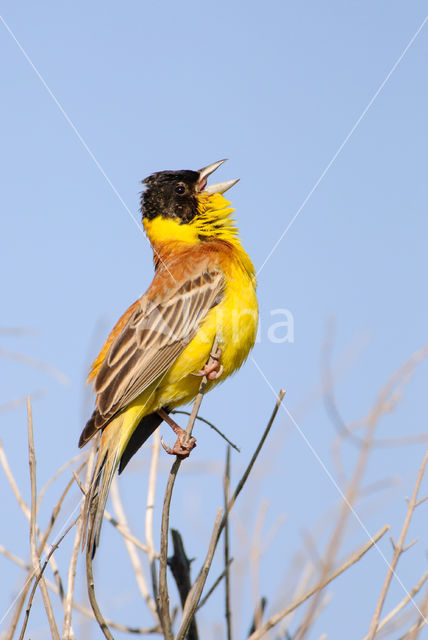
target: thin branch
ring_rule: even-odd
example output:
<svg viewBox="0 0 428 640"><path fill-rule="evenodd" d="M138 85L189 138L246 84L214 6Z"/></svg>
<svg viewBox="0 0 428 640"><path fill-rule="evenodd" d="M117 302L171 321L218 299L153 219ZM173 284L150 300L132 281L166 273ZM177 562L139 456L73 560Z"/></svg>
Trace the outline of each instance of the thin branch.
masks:
<svg viewBox="0 0 428 640"><path fill-rule="evenodd" d="M217 427L211 422L201 416L197 415L196 419L206 424L222 437L230 446L240 453L240 448L235 444ZM180 414L190 416L191 412L184 410L179 410L175 409L170 412L173 414Z"/></svg>
<svg viewBox="0 0 428 640"><path fill-rule="evenodd" d="M249 632L249 636L256 631L256 629L260 626L263 614L267 604L267 599L263 596L258 603L256 607L251 625Z"/></svg>
<svg viewBox="0 0 428 640"><path fill-rule="evenodd" d="M12 491L19 506L26 518L30 521L30 510L28 506L23 498L21 493L17 485L14 477L9 465L7 457L1 441L0 442L0 463L2 466L7 479L11 487Z"/></svg>
<svg viewBox="0 0 428 640"><path fill-rule="evenodd" d="M192 620L193 620L208 573L211 566L219 534L219 529L222 519L223 510L219 508L216 518L208 550L204 563L197 579L189 592L183 611L183 615L178 632L176 636L176 640L184 640Z"/></svg>
<svg viewBox="0 0 428 640"><path fill-rule="evenodd" d="M173 640L172 626L169 608L169 597L167 579L168 531L169 533L169 515L172 493L177 473L181 464L181 460L177 457L172 466L168 479L165 494L162 512L161 535L159 571L159 594L158 596L160 620L164 635L165 640Z"/></svg>
<svg viewBox="0 0 428 640"><path fill-rule="evenodd" d="M156 605L151 597L140 559L135 546L128 538L124 537L124 541L140 592L154 618L156 623L158 622L158 617ZM111 487L111 499L118 521L124 530L129 531L129 529L118 486L117 477L114 477Z"/></svg>
<svg viewBox="0 0 428 640"><path fill-rule="evenodd" d="M414 586L406 595L379 623L377 627L377 632L384 628L392 619L396 617L401 610L409 603L420 590L428 579L428 569ZM366 635L363 640L368 640L369 635Z"/></svg>
<svg viewBox="0 0 428 640"><path fill-rule="evenodd" d="M135 536L127 529L115 518L109 513L106 509L104 512L104 517L124 538L129 540L138 548L145 553L148 553L148 547L144 544Z"/></svg>
<svg viewBox="0 0 428 640"><path fill-rule="evenodd" d="M223 530L226 525L227 519L230 512L249 475L267 437L283 400L286 391L280 390L274 409L255 451L246 469L228 503L225 513L221 515L223 510L219 510L214 526L207 554L206 559L188 596L184 610L182 620L176 640L183 640L187 632L191 620L195 612L212 562L213 556Z"/></svg>
<svg viewBox="0 0 428 640"><path fill-rule="evenodd" d="M232 563L233 561L233 557L230 559L228 564L215 581L206 594L200 601L198 605L196 610L198 610L204 606L214 591L223 579L225 576L228 569Z"/></svg>
<svg viewBox="0 0 428 640"><path fill-rule="evenodd" d="M92 550L89 546L86 551L86 564L87 582L89 599L95 617L104 635L107 640L114 640L114 639L103 616L96 599L94 581L92 562Z"/></svg>
<svg viewBox="0 0 428 640"><path fill-rule="evenodd" d="M275 614L262 626L257 629L247 640L258 640L264 636L267 632L279 622L316 593L320 592L323 589L331 582L363 557L382 537L390 529L390 525L385 525L382 529L377 532L367 543L363 545L350 556L340 567L333 571L327 576L319 582L302 596Z"/></svg>
<svg viewBox="0 0 428 640"><path fill-rule="evenodd" d="M153 534L153 522L155 505L156 491L156 485L158 470L160 447L160 439L159 432L157 429L152 437L152 449L150 466L146 506L145 531L145 536L147 548L147 552L151 575L153 596L159 618L158 599L158 591L156 565L156 559L158 555L155 550Z"/></svg>
<svg viewBox="0 0 428 640"><path fill-rule="evenodd" d="M28 521L31 522L31 514L30 509L22 497L8 463L7 457L0 443L0 462L2 465L7 479L11 487L18 504ZM36 522L35 528L37 536L41 539L37 552L39 561L42 553L45 549L48 537L58 516L62 504L71 485L69 482L58 502L54 507L52 513L51 518L46 531L42 534ZM11 639L14 635L18 624L22 609L24 607L27 596L34 574L34 569L30 568L25 582L15 608L9 632ZM52 554L50 558L50 562L55 579L57 583L61 600L63 596L63 589L61 580L55 558ZM41 502L39 498L38 504Z"/></svg>
<svg viewBox="0 0 428 640"><path fill-rule="evenodd" d="M340 550L350 515L353 507L360 494L360 487L367 467L374 442L375 433L381 418L384 414L392 410L400 396L399 392L408 382L417 363L423 360L428 354L428 348L426 347L416 353L394 372L380 390L372 407L365 419L360 423L366 428L365 435L359 447L359 453L350 479L347 483L338 518L328 541L321 568L320 581L326 576L334 565L336 557ZM304 619L295 640L303 640L312 624L312 617L318 605L318 600L322 595L317 594L310 603ZM331 395L330 402L335 402L333 395Z"/></svg>
<svg viewBox="0 0 428 640"><path fill-rule="evenodd" d="M417 477L412 496L408 504L407 512L397 544L394 547L394 552L377 604L369 629L367 636L367 640L373 640L377 632L380 616L390 584L394 575L397 564L404 550L404 544L410 523L412 517L418 501L418 493L425 471L428 460L428 452L426 452Z"/></svg>
<svg viewBox="0 0 428 640"><path fill-rule="evenodd" d="M169 608L169 598L167 578L168 534L169 530L169 517L172 494L177 474L181 464L181 459L177 457L173 464L169 475L165 492L162 514L161 531L160 556L159 569L159 594L158 598L160 619L165 639L166 640L172 640L173 636L171 618ZM188 440L191 436L194 425L205 391L208 380L207 376L203 376L200 385L198 395L196 396L186 430L186 436ZM213 344L211 353L216 353L218 343L216 335ZM210 354L207 364L211 364L215 361Z"/></svg>
<svg viewBox="0 0 428 640"><path fill-rule="evenodd" d="M280 390L279 394L272 413L267 425L251 458L228 503L227 509L224 514L218 528L218 532L215 544L216 547L226 523L227 518L245 484L252 469L259 455L273 424L286 392L284 390Z"/></svg>
<svg viewBox="0 0 428 640"><path fill-rule="evenodd" d="M70 384L70 379L63 373L54 367L45 362L29 356L28 355L15 352L11 352L0 348L0 356L21 362L27 364L45 372L49 374L61 384L66 385Z"/></svg>
<svg viewBox="0 0 428 640"><path fill-rule="evenodd" d="M69 460L59 467L55 474L49 479L39 492L37 509L39 509L41 503L45 493L48 488L57 480L59 476L63 473L71 466L75 463L80 461L81 459L86 457L86 452L82 452Z"/></svg>
<svg viewBox="0 0 428 640"><path fill-rule="evenodd" d="M226 517L224 543L225 582L225 612L227 635L227 640L232 640L232 625L230 601L230 573L229 569L230 563L229 540L229 519L227 516L227 509L229 500L230 482L230 446L227 447L226 461L223 486L224 484L224 506Z"/></svg>
<svg viewBox="0 0 428 640"><path fill-rule="evenodd" d="M147 634L157 634L161 633L160 627L147 627L149 628L132 627L128 625L124 625L108 618L105 618L106 623L112 628L122 632L142 635ZM31 566L21 558L17 556L0 545L0 553L22 568L27 571L32 572ZM92 609L88 608L73 600L72 605L73 609L86 616L94 620L96 619ZM47 588L55 594L59 596L59 590L57 585L46 579ZM7 637L11 640L12 636ZM53 558L49 558L50 561Z"/></svg>
<svg viewBox="0 0 428 640"><path fill-rule="evenodd" d="M30 595L25 614L24 621L19 640L23 640L29 617L35 593L38 585L42 578L44 572L53 554L68 533L75 525L81 516L79 515L67 528L57 542L53 544L43 564L40 568L37 575L32 589Z"/></svg>
<svg viewBox="0 0 428 640"><path fill-rule="evenodd" d="M67 591L64 603L64 612L63 633L62 640L68 640L73 637L72 630L72 612L74 597L76 569L79 552L84 529L84 519L85 499L81 499L80 515L80 519L77 526L68 570L67 585ZM90 449L89 453L85 462L86 466L85 483L86 491L89 487L89 484L92 476L96 450L96 441L94 440ZM72 475L76 474L78 480L80 478L75 471Z"/></svg>
<svg viewBox="0 0 428 640"><path fill-rule="evenodd" d="M419 634L422 629L427 623L426 617L428 610L428 590L427 590L424 598L420 605L420 614L416 623L409 631L406 635L406 640L417 640Z"/></svg>
<svg viewBox="0 0 428 640"><path fill-rule="evenodd" d="M36 534L37 502L36 467L36 461L34 445L34 441L32 413L30 398L28 396L27 401L28 431L28 446L31 490L31 508L30 531L30 542L32 566L36 575L41 571L40 562L40 557L37 550ZM42 576L37 582L40 583L40 587L46 612L48 619L51 633L53 640L60 640L60 638L56 624L46 584Z"/></svg>

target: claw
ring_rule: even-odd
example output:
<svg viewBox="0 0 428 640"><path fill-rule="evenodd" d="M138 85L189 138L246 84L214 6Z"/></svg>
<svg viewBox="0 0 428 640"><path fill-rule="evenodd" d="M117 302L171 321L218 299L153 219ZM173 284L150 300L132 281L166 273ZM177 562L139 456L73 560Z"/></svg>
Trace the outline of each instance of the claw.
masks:
<svg viewBox="0 0 428 640"><path fill-rule="evenodd" d="M217 352L210 354L210 358L215 361L210 364L206 364L201 370L197 372L191 374L193 375L203 377L201 376L206 376L210 381L215 380L219 378L222 374L224 370L224 366L219 363L222 353L220 349L218 349Z"/></svg>
<svg viewBox="0 0 428 640"><path fill-rule="evenodd" d="M164 442L163 437L161 437L161 444L165 451L170 455L176 455L178 458L183 459L189 457L190 453L196 446L196 439L192 437L187 439L185 430L183 433L180 433L175 444L173 448L172 448Z"/></svg>
<svg viewBox="0 0 428 640"><path fill-rule="evenodd" d="M163 436L161 436L161 445L168 454L173 455L173 450L169 445L165 443Z"/></svg>
<svg viewBox="0 0 428 640"><path fill-rule="evenodd" d="M222 374L224 370L224 369L223 365L220 365L217 371L215 369L209 372L208 372L207 376L209 380L215 380L219 378Z"/></svg>

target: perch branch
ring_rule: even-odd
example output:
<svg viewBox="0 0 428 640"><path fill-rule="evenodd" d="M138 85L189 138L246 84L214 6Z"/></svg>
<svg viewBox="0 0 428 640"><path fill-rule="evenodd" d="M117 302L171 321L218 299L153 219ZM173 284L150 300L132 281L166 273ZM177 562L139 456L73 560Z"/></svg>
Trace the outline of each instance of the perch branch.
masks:
<svg viewBox="0 0 428 640"><path fill-rule="evenodd" d="M172 640L173 636L171 620L169 608L169 599L167 579L168 531L169 533L169 518L171 498L177 474L181 464L181 459L177 457L173 464L169 475L165 492L162 514L160 551L159 574L159 595L158 597L160 618L165 640ZM208 379L207 376L203 376L200 385L198 395L196 396L186 430L186 435L187 439L191 437L193 428L205 391ZM211 351L214 354L217 350L217 337L215 337ZM211 355L207 363L208 365L213 364L214 360Z"/></svg>
<svg viewBox="0 0 428 640"><path fill-rule="evenodd" d="M226 461L223 486L224 484L224 506L226 519L225 526L224 547L225 579L225 614L227 634L227 640L232 640L232 625L230 601L230 573L229 569L230 563L229 540L229 521L227 508L228 508L230 485L230 446L227 447Z"/></svg>

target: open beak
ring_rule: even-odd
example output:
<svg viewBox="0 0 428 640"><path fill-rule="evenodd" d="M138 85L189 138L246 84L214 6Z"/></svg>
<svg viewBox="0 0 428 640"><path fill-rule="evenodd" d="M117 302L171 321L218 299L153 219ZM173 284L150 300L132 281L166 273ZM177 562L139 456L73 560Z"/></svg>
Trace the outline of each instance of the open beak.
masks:
<svg viewBox="0 0 428 640"><path fill-rule="evenodd" d="M199 174L200 178L198 185L199 191L205 191L206 193L213 194L217 193L222 194L236 184L240 179L236 179L220 183L218 183L207 186L207 178L225 162L226 162L226 159L223 159L207 166L199 170Z"/></svg>

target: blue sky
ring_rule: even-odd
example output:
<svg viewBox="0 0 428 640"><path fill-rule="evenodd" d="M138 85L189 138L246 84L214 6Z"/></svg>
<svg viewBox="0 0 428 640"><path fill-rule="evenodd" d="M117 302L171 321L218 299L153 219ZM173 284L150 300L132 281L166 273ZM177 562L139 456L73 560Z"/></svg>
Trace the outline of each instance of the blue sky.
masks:
<svg viewBox="0 0 428 640"><path fill-rule="evenodd" d="M230 159L218 173L219 179L242 179L230 193L244 244L259 269L425 18L425 2L219 2L210 5L198 3L3 2L3 18L98 162L100 170L4 25L0 26L2 100L0 104L2 209L2 327L32 330L18 337L0 333L2 382L0 405L34 392L34 417L40 486L65 459L77 453L77 440L93 401L84 384L88 364L119 314L146 289L152 277L151 250L137 227L140 180L155 170L197 168L225 157ZM428 342L426 288L428 227L426 165L428 94L425 78L428 41L426 24L259 274L261 337L253 357L274 390L285 387L287 405L316 452L334 476L330 447L335 433L319 398L320 354L329 317L336 321L335 357L346 362L337 385L338 402L348 421L364 416L386 378L409 356ZM337 491L287 415L282 411L260 464L271 472L252 481L255 497L269 501L266 528L282 513L288 519L265 558L260 589L272 605L281 580L277 558L283 558L285 569L305 530L340 500ZM255 445L273 404L273 392L251 359L237 376L204 400L203 415L219 424L243 450L232 461L235 480ZM178 483L173 524L181 530L193 555L202 556L201 536L206 534L222 495L220 477L202 470L222 468L224 445L201 425L197 430L198 446ZM352 619L353 639L365 634L386 567L374 550L371 557L331 588L335 599L321 617L313 636L342 637ZM365 477L366 486L384 477L398 478L393 487L372 497L360 513L370 533L389 521L397 532L425 446L421 444L400 449L377 449ZM128 574L123 576L121 542L105 528L98 570L110 585L101 598L116 618L139 623L138 598ZM379 427L382 437L426 431L426 363L420 364L402 403ZM28 497L25 408L0 413L0 435L24 494ZM136 530L142 526L148 455L143 452L120 482ZM27 527L2 479L8 525L2 527L1 543L19 553L26 545ZM287 309L294 317L294 343L272 344L266 335L274 309ZM401 579L409 589L416 580L427 544L423 539L398 568ZM12 578L0 587L0 605L6 609L23 576L2 558L2 571ZM12 351L48 363L67 377L66 385L50 373L7 356ZM242 609L236 604L235 628L242 635L251 616L250 592L244 588ZM353 521L344 551L366 542L364 531ZM222 595L200 618L212 630ZM44 618L35 611L32 638L43 637ZM238 513L245 523L251 504L244 499ZM350 445L343 453L350 466L356 451ZM116 581L120 579L123 602L115 601ZM69 513L78 499L78 491L66 506ZM394 584L392 603L403 595ZM118 553L107 568L112 548Z"/></svg>

